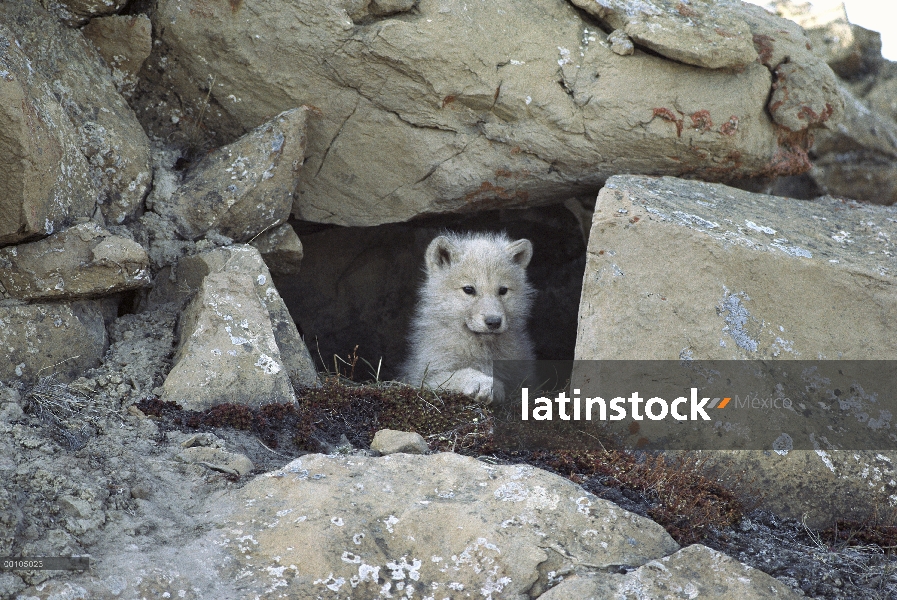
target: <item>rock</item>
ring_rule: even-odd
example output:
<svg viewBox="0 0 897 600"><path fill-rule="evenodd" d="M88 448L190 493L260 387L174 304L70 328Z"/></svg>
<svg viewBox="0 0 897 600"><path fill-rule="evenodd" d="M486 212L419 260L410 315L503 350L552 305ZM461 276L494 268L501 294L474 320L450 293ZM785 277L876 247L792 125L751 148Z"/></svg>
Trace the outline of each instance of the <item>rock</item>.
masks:
<svg viewBox="0 0 897 600"><path fill-rule="evenodd" d="M110 294L146 286L150 284L149 261L146 251L133 240L112 234L90 221L39 241L0 250L0 285L6 292L7 297L26 300L73 299Z"/></svg>
<svg viewBox="0 0 897 600"><path fill-rule="evenodd" d="M178 304L193 295L179 322L180 340L174 367L165 381L163 399L176 401L186 408L202 410L223 402L241 403L256 406L266 403L295 401L291 385L319 385L312 360L284 304L272 282L270 273L255 248L247 245L236 245L182 258L179 262L170 300Z"/></svg>
<svg viewBox="0 0 897 600"><path fill-rule="evenodd" d="M221 272L204 276L198 292L181 316L179 349L174 358L175 364L164 383L162 401L173 401L190 410L204 410L221 403L247 404L253 406L277 402L295 402L293 390L275 339L268 313L256 295L255 283L247 273Z"/></svg>
<svg viewBox="0 0 897 600"><path fill-rule="evenodd" d="M9 403L0 407L0 423L11 423L25 419L25 414L20 405L15 403Z"/></svg>
<svg viewBox="0 0 897 600"><path fill-rule="evenodd" d="M52 11L64 22L71 27L81 26L92 17L112 14L124 8L129 0L40 0L44 7Z"/></svg>
<svg viewBox="0 0 897 600"><path fill-rule="evenodd" d="M301 330L314 358L322 360L321 367L333 371L334 354L345 360L358 345L357 355L368 362L358 361L355 375L361 380L374 379L378 372L380 381L393 379L406 355L408 327L417 300L422 274L424 252L430 241L446 229L458 231L506 231L512 239L530 238L534 246L534 257L526 271L537 292L533 314L553 314L553 319L531 319L530 330L539 357L545 359L572 359L576 335L576 315L584 265L584 245L578 223L568 210L559 206L510 211L490 211L474 215L433 217L404 224L391 224L370 228L333 228L301 234L304 251L302 270L298 276L275 275L275 283Z"/></svg>
<svg viewBox="0 0 897 600"><path fill-rule="evenodd" d="M249 245L236 245L183 258L177 265L176 280L179 292L189 294L200 288L203 278L210 274L229 273L246 275L252 284L244 291L254 293L259 304L265 311L284 365L294 385L303 387L319 385L316 369L310 355L284 302L277 291L269 271L257 250Z"/></svg>
<svg viewBox="0 0 897 600"><path fill-rule="evenodd" d="M306 141L305 134L307 109L301 108L284 112L233 143L211 153L199 164L191 170L181 187L169 198L154 203L154 210L175 222L179 234L188 239L197 239L212 231L241 242L247 241L269 228L280 224L288 218L299 173L304 159Z"/></svg>
<svg viewBox="0 0 897 600"><path fill-rule="evenodd" d="M250 473L254 468L253 463L243 454L227 452L221 449L197 446L184 449L178 453L177 458L188 463L199 464L216 471L238 476L243 476Z"/></svg>
<svg viewBox="0 0 897 600"><path fill-rule="evenodd" d="M109 224L120 224L130 219L141 209L143 200L150 188L152 179L148 138L131 109L117 90L110 74L94 49L79 31L67 29L34 0L22 0L14 2L0 2L0 22L11 30L33 69L49 82L51 91L80 138L78 144L88 163L90 176L99 192L91 195L88 216L93 215L94 201L100 204L104 218ZM91 4L110 5L104 1ZM50 173L59 173L58 166ZM71 176L79 176L77 169ZM70 201L62 196L63 203ZM35 156L32 152L23 156Z"/></svg>
<svg viewBox="0 0 897 600"><path fill-rule="evenodd" d="M863 101L875 112L893 122L897 122L897 63L889 62L873 80L871 86L863 97Z"/></svg>
<svg viewBox="0 0 897 600"><path fill-rule="evenodd" d="M739 562L720 552L696 543L671 555L647 563L624 574L608 574L570 577L541 596L539 600L561 600L569 598L696 598L701 596L718 600L781 600L802 598L803 594L799 595L773 577Z"/></svg>
<svg viewBox="0 0 897 600"><path fill-rule="evenodd" d="M111 70L112 78L119 92L129 96L136 86L138 73L152 49L152 25L147 15L117 15L92 19L82 30L83 34L92 42Z"/></svg>
<svg viewBox="0 0 897 600"><path fill-rule="evenodd" d="M669 0L648 0L634 4L626 0L613 0L598 2L594 0L571 0L573 4L600 19L614 29L624 33L637 43L653 50L664 56L689 64L709 68L741 68L757 59L757 52L752 41L752 33L749 25L739 13L740 4L728 1L719 2L697 1L686 4Z"/></svg>
<svg viewBox="0 0 897 600"><path fill-rule="evenodd" d="M821 56L839 77L850 80L875 72L883 60L881 54L881 34L850 23L843 3L831 3L815 7L808 2L794 2L790 0L779 0L771 3L777 15L794 21L803 28L814 52Z"/></svg>
<svg viewBox="0 0 897 600"><path fill-rule="evenodd" d="M590 235L575 356L580 360L621 359L894 359L897 355L897 288L895 259L897 236L897 209L822 198L807 202L764 196L719 185L665 178L619 176L611 179L599 196ZM807 512L809 524L827 526L832 518L863 517L894 493L873 452L818 451L790 451L784 456L772 452L746 451L723 453L752 476L771 510L798 518ZM870 487L861 477L862 469L882 474L882 486Z"/></svg>
<svg viewBox="0 0 897 600"><path fill-rule="evenodd" d="M834 130L820 132L812 150L816 157L810 175L814 182L826 193L887 205L897 203L897 122L870 109L844 86L840 88L846 103L845 118Z"/></svg>
<svg viewBox="0 0 897 600"><path fill-rule="evenodd" d="M617 29L608 35L607 41L610 45L612 51L622 56L625 56L634 54L635 47L630 37L621 29Z"/></svg>
<svg viewBox="0 0 897 600"><path fill-rule="evenodd" d="M81 139L54 96L51 83L32 67L29 58L16 43L17 36L4 26L0 18L0 122L3 139L0 145L0 245L15 243L42 235L48 235L80 218L89 218L94 212L97 189L91 178L87 160L80 150Z"/></svg>
<svg viewBox="0 0 897 600"><path fill-rule="evenodd" d="M381 429L375 433L374 437L371 443L371 449L376 451L383 455L387 455L399 453L414 454L424 454L430 449L422 436L415 432L408 432L385 429Z"/></svg>
<svg viewBox="0 0 897 600"><path fill-rule="evenodd" d="M250 482L232 498L224 498L209 507L224 529L207 537L210 547L221 544L229 557L227 571L241 572L244 595L279 585L278 591L292 597L315 597L332 592L362 599L380 594L451 596L470 593L503 598L536 597L557 581L557 574L578 570L604 571L619 565L639 566L677 551L678 546L659 525L591 495L562 477L526 466L491 466L468 457L445 453L428 456L399 454L381 458L308 455ZM230 531L239 528L239 537Z"/></svg>
<svg viewBox="0 0 897 600"><path fill-rule="evenodd" d="M295 275L299 273L303 254L302 244L298 236L290 225L285 223L261 234L249 243L261 253L266 264L273 274L280 275Z"/></svg>
<svg viewBox="0 0 897 600"><path fill-rule="evenodd" d="M890 359L897 356L897 341L893 326L897 302L895 285L897 242L897 210L822 198L808 203L750 193L720 185L665 178L619 176L610 180L599 196L591 230L575 357L584 359L637 358L676 359L685 351L697 359L805 358L810 359ZM738 305L747 317L741 337L727 322ZM775 340L785 334L788 350ZM638 298L634 303L619 303L618 298ZM782 293L800 302L782 302Z"/></svg>
<svg viewBox="0 0 897 600"><path fill-rule="evenodd" d="M17 305L0 305L0 345L6 358L0 362L0 380L12 380L35 381L38 377L52 376L61 381L72 381L88 369L99 365L107 346L103 308L98 301L82 301L70 303Z"/></svg>
<svg viewBox="0 0 897 600"><path fill-rule="evenodd" d="M833 92L834 76L822 60L809 52L799 27L758 8L731 2L718 19L730 13L740 69L705 69L643 52L621 57L602 43L604 35L567 2L504 0L501 5L423 0L415 5L414 16L378 17L364 2L310 3L265 0L254 8L193 0L160 0L152 19L160 40L148 62L137 103L143 124L155 135L190 141L197 149L228 142L283 110L300 105L315 106L321 115L310 122L307 157L292 208L293 216L306 221L365 226L406 220L424 214L529 206L594 193L608 176L622 172L685 174L717 180L743 176L789 174L806 170L807 129L838 120L840 96ZM773 122L766 111L775 72L787 55L792 62L781 68ZM763 63L752 62L757 54L751 36L764 36ZM699 19L684 40L709 26ZM207 138L193 140L200 119ZM701 15L712 12L709 3L701 3ZM780 124L800 133L789 137Z"/></svg>

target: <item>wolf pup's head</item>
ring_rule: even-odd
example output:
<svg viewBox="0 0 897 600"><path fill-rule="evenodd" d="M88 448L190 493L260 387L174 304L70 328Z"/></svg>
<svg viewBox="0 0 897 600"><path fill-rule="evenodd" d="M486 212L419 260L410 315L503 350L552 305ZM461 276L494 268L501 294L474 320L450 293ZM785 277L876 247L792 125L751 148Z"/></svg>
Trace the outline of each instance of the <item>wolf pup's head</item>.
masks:
<svg viewBox="0 0 897 600"><path fill-rule="evenodd" d="M525 327L531 303L532 291L526 278L525 269L532 258L533 250L531 242L526 239L512 241L502 234L447 234L435 238L428 246L425 257L427 276L424 299L438 319L457 323L462 320L468 331L479 336L495 336L512 329L520 330Z"/></svg>

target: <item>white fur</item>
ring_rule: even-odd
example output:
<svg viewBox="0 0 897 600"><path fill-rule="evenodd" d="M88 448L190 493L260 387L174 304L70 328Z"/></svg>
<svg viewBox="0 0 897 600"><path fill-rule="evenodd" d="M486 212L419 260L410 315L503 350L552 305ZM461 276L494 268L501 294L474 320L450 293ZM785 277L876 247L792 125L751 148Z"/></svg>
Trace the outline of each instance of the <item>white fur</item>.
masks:
<svg viewBox="0 0 897 600"><path fill-rule="evenodd" d="M501 383L492 381L492 360L533 360L533 347L526 328L534 292L527 280L525 270L532 256L532 244L526 239L512 241L503 234L450 234L436 237L428 246L425 256L426 274L410 335L410 355L403 368L401 379L410 384L460 391L486 401L504 396Z"/></svg>

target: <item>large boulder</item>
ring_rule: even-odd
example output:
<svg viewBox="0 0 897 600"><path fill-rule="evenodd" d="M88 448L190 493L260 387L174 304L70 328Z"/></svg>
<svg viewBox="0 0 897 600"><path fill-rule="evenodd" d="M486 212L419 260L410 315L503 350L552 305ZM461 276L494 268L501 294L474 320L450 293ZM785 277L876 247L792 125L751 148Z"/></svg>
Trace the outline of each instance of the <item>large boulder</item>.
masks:
<svg viewBox="0 0 897 600"><path fill-rule="evenodd" d="M590 235L575 355L576 359L888 359L897 358L897 247L897 209L824 198L809 202L753 194L726 186L667 178L620 176L611 178L599 196ZM764 490L769 507L798 519L806 512L812 525L827 525L833 518L868 517L880 503L897 502L897 452L835 451L824 445L814 450L724 452Z"/></svg>
<svg viewBox="0 0 897 600"><path fill-rule="evenodd" d="M145 287L150 284L149 259L145 250L131 239L113 235L92 222L87 222L36 242L0 249L0 290L6 297L25 300L44 299L72 299L104 295Z"/></svg>
<svg viewBox="0 0 897 600"><path fill-rule="evenodd" d="M30 59L16 44L17 36L0 21L0 70L3 74L0 86L0 205L0 245L10 244L52 232L73 223L76 219L89 217L93 214L98 191L91 177L88 163L80 148L81 141L77 132L54 95L50 81L32 68Z"/></svg>
<svg viewBox="0 0 897 600"><path fill-rule="evenodd" d="M309 386L318 384L317 375L309 353L272 281L270 273L255 248L247 245L237 245L182 258L168 284L167 297L160 284L157 301L170 300L179 305L189 298L178 326L180 338L174 366L163 384L163 399L175 401L189 409L200 410L225 402L257 405L274 402L294 402L293 385Z"/></svg>
<svg viewBox="0 0 897 600"><path fill-rule="evenodd" d="M382 458L308 455L250 482L238 494L211 505L211 514L220 515L222 531L211 536L208 543L224 548L229 571L242 572L241 584L246 592L274 587L292 597L312 598L337 592L341 597L421 596L450 597L472 595L499 598L536 597L568 573L584 570L606 578L612 567L623 565L640 566L675 552L679 547L659 525L591 495L562 477L527 466L495 466L446 452L428 457L400 453Z"/></svg>
<svg viewBox="0 0 897 600"><path fill-rule="evenodd" d="M0 24L10 29L15 39L4 45L21 47L30 67L49 83L49 91L61 106L64 116L77 133L80 150L87 162L91 183L97 190L91 195L89 216L93 214L93 203L99 203L104 217L110 224L120 224L136 215L152 183L148 138L131 109L118 92L110 74L94 48L79 31L66 28L34 0L22 0L15 2L0 2ZM52 201L71 202L67 198L61 197ZM59 174L62 164L50 172ZM61 196L69 193L64 187ZM80 175L78 169L72 175Z"/></svg>
<svg viewBox="0 0 897 600"><path fill-rule="evenodd" d="M757 8L731 1L719 12L740 26L724 29L742 54L724 64L738 68L701 68L638 49L630 56L614 53L605 35L571 4L549 0L507 0L500 4L432 0L392 4L397 13L385 16L377 3L253 0L232 5L191 0L160 0L153 18L159 41L142 74L140 116L153 134L182 140L203 149L232 140L286 109L302 105L315 106L318 117L310 120L308 155L292 210L299 219L346 225L368 225L407 220L420 214L519 206L564 200L580 192L594 192L607 177L622 171L695 175L712 179L798 172L807 168L808 128L836 122L841 99L834 91L834 76L821 59L809 53L799 27ZM692 17L688 32L711 30L718 21L706 10ZM698 44L698 55L710 58L717 52L712 43ZM668 17L657 24L681 29L683 24ZM195 140L200 122L207 138Z"/></svg>

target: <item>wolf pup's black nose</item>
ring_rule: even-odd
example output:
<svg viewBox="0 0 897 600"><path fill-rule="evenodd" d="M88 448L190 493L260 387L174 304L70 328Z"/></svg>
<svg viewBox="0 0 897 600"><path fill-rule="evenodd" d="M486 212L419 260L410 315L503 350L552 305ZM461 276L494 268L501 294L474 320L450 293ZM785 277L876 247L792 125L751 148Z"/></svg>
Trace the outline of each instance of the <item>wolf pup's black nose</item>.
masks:
<svg viewBox="0 0 897 600"><path fill-rule="evenodd" d="M500 328L503 319L499 316L490 316L484 318L484 322L490 330L494 330Z"/></svg>

